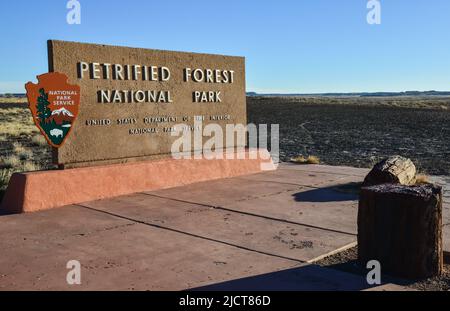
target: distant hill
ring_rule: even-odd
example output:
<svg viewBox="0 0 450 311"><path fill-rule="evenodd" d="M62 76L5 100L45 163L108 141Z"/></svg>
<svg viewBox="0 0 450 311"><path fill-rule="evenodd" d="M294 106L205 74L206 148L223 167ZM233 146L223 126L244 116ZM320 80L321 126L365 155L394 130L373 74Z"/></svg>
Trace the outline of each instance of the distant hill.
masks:
<svg viewBox="0 0 450 311"><path fill-rule="evenodd" d="M0 97L7 98L25 98L26 96L26 94L20 93L7 93L3 94L0 94Z"/></svg>
<svg viewBox="0 0 450 311"><path fill-rule="evenodd" d="M409 96L450 96L450 91L436 91L433 90L429 91L416 91L394 92L372 92L350 93L302 93L294 94L272 93L265 93L247 92L247 96L319 96L340 97L338 96L347 97L386 97Z"/></svg>
<svg viewBox="0 0 450 311"><path fill-rule="evenodd" d="M247 92L246 95L249 96L313 96L344 97L385 97L408 96L450 96L450 91L439 91L432 90L428 91L415 91L393 92L371 92L349 93L267 93ZM26 94L17 93L19 94L0 94L0 97L13 98L25 98Z"/></svg>
<svg viewBox="0 0 450 311"><path fill-rule="evenodd" d="M246 95L249 96L259 96L259 94L255 92L247 92Z"/></svg>

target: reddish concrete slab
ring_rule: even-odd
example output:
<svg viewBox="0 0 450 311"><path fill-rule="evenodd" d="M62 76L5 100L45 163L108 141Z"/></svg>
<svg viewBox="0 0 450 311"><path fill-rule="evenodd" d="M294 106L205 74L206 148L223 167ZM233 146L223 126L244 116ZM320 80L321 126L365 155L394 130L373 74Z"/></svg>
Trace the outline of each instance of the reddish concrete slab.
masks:
<svg viewBox="0 0 450 311"><path fill-rule="evenodd" d="M93 213L88 210L73 206L68 206L60 209L50 210L43 212L18 215L10 215L0 216L0 248L3 254L13 250L28 246L32 243L36 243L36 247L43 246L44 248L47 241L63 241L68 238L78 236L86 236L101 231L105 231L133 224L133 222L124 219L116 218L100 213Z"/></svg>
<svg viewBox="0 0 450 311"><path fill-rule="evenodd" d="M222 207L232 210L285 220L291 222L357 235L357 224L358 200L357 195L339 192L331 188L302 188L297 191L284 192L265 197L226 203Z"/></svg>
<svg viewBox="0 0 450 311"><path fill-rule="evenodd" d="M351 175L346 175L338 173L317 172L305 170L301 170L293 169L296 167L281 165L279 170L243 176L238 178L243 180L254 181L274 182L281 183L290 183L302 186L326 186L334 184L353 182L363 182L363 177Z"/></svg>
<svg viewBox="0 0 450 311"><path fill-rule="evenodd" d="M369 173L370 169L366 168L360 168L341 166L317 165L302 165L290 163L284 163L277 168L282 169L304 171L310 173L325 173L343 175L354 176L365 177Z"/></svg>
<svg viewBox="0 0 450 311"><path fill-rule="evenodd" d="M24 215L16 215L0 218L0 230L2 234L2 250L6 240L15 241L15 247L11 247L0 256L0 290L177 290L208 285L220 282L287 269L299 266L298 262L242 249L177 232L157 228L134 222L133 223L107 214L78 207L65 207L60 209L31 214L25 219ZM79 260L81 264L81 277L82 285L69 286L66 282L66 265L69 260ZM72 227L72 233L67 233L64 227L53 227L49 230L41 232L44 217L48 222L60 223L70 213L67 225ZM15 228L25 233L35 233L31 239L28 235L19 243L22 234L12 230L10 223L15 223ZM95 226L89 219L95 222L100 221L101 225Z"/></svg>
<svg viewBox="0 0 450 311"><path fill-rule="evenodd" d="M338 249L355 241L356 237L352 235L300 225L232 211L212 208L195 204L188 204L174 200L156 197L149 195L142 194L121 197L116 199L84 203L83 205L127 218L202 237L223 243L229 244L259 252L305 262Z"/></svg>
<svg viewBox="0 0 450 311"><path fill-rule="evenodd" d="M302 187L294 184L284 183L273 183L265 181L251 181L244 179L231 178L198 183L174 188L144 192L168 198L174 198L185 201L214 206L220 206L228 202L252 199L284 192L297 190Z"/></svg>
<svg viewBox="0 0 450 311"><path fill-rule="evenodd" d="M291 169L284 169L273 172L268 172L230 179L195 184L180 188L175 188L145 193L166 198L173 198L192 203L224 208L229 210L282 220L304 225L307 225L356 235L357 229L356 225L358 192L359 184L362 180L360 176L336 175L325 173L311 174L303 171ZM314 189L295 185L295 180L299 180L310 186L317 185ZM282 182L284 179L287 183Z"/></svg>

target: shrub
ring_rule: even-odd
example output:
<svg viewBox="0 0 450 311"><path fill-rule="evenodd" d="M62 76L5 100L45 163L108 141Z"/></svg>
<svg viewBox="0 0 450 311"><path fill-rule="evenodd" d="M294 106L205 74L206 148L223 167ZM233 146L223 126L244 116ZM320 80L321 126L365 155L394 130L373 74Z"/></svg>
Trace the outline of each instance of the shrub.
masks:
<svg viewBox="0 0 450 311"><path fill-rule="evenodd" d="M19 143L15 142L13 145L15 155L19 157L20 160L27 160L32 158L33 154L33 152L29 149L26 148Z"/></svg>
<svg viewBox="0 0 450 311"><path fill-rule="evenodd" d="M292 157L290 161L297 164L318 164L320 163L320 159L318 157L314 156L309 156L306 158L303 156L302 155L298 156L293 158Z"/></svg>

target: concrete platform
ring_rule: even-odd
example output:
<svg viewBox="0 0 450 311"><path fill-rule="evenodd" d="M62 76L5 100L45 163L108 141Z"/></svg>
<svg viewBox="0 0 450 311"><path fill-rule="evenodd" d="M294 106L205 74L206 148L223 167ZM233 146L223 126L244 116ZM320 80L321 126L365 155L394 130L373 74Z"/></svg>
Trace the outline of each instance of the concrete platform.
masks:
<svg viewBox="0 0 450 311"><path fill-rule="evenodd" d="M61 170L49 170L20 173L14 173L11 177L0 207L0 211L16 213L22 213L40 211L88 201L109 198L138 192L175 187L197 182L240 176L276 169L267 150L263 149L246 149L228 152L224 151L222 158L218 157L211 159L206 156L200 159L179 159L167 158L135 162L84 167Z"/></svg>
<svg viewBox="0 0 450 311"><path fill-rule="evenodd" d="M93 201L35 213L0 216L0 250L0 290L181 290L185 289L232 290L365 290L372 289L362 277L309 264L319 258L354 245L356 241L357 196L354 191L355 183L361 182L368 170L362 169L313 165L306 166L282 165L275 171L193 184L176 188L131 194L113 199ZM81 262L81 285L68 285L66 281L66 263L72 259ZM403 288L386 283L382 289L399 290ZM448 224L445 228L447 250L450 237ZM449 205L445 209L447 218Z"/></svg>

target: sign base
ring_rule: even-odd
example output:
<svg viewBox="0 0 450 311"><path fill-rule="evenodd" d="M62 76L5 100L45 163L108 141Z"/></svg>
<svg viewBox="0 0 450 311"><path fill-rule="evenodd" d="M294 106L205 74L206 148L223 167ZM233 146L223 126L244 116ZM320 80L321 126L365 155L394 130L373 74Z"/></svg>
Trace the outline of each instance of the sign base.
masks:
<svg viewBox="0 0 450 311"><path fill-rule="evenodd" d="M1 205L2 212L9 213L20 213L40 211L63 206L139 192L175 187L198 182L258 173L264 170L272 170L276 168L267 150L246 150L230 155L224 154L223 159L167 159L130 163L78 168L62 170L54 170L23 173L17 173L12 176Z"/></svg>

